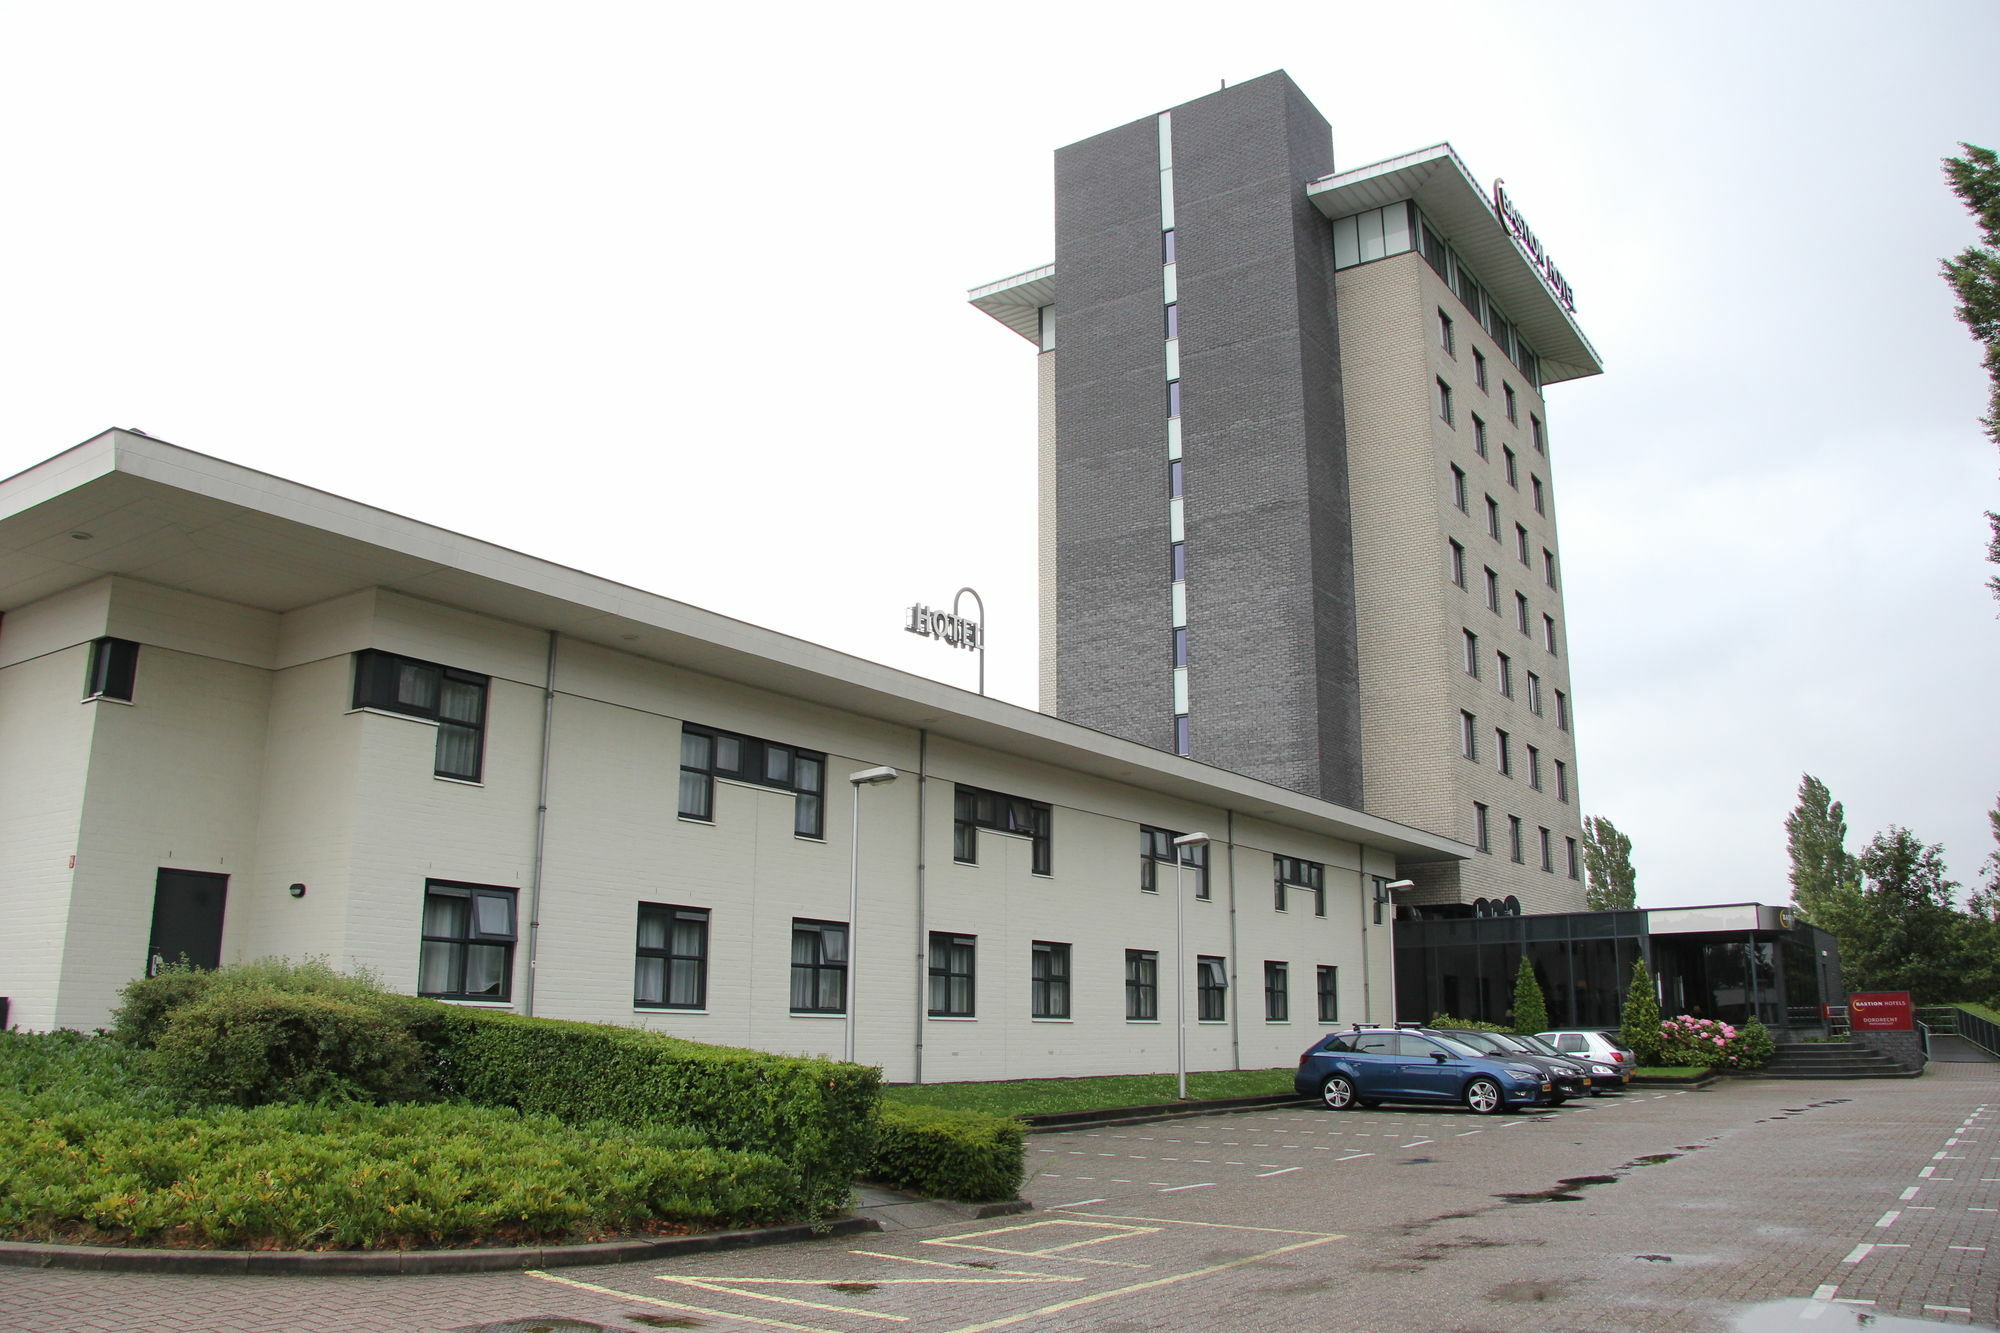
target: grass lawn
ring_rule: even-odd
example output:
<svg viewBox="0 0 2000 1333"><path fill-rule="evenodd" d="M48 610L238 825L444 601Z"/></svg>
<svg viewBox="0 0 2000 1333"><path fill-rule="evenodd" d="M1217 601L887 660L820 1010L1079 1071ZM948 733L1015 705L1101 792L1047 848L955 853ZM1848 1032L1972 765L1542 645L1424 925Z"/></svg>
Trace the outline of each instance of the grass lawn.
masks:
<svg viewBox="0 0 2000 1333"><path fill-rule="evenodd" d="M1708 1071L1703 1067L1679 1066L1653 1067L1641 1066L1634 1069L1635 1076L1687 1078L1699 1075Z"/></svg>
<svg viewBox="0 0 2000 1333"><path fill-rule="evenodd" d="M938 1084L884 1087L882 1096L888 1101L1014 1116L1092 1110L1174 1102L1177 1086L1174 1074L1152 1075ZM1293 1067L1248 1071L1192 1072L1187 1076L1190 1099L1232 1098L1293 1092Z"/></svg>
<svg viewBox="0 0 2000 1333"><path fill-rule="evenodd" d="M1991 1006L1979 1003L1962 1001L1955 1003L1956 1007L1962 1009L1991 1023L2000 1024L2000 1011Z"/></svg>

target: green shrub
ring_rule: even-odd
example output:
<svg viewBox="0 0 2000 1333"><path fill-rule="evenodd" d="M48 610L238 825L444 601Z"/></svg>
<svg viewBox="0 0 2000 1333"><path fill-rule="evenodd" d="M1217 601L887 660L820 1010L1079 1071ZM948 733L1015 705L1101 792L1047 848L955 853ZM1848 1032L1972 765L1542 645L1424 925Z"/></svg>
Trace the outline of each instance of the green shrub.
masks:
<svg viewBox="0 0 2000 1333"><path fill-rule="evenodd" d="M149 1076L169 1095L186 1105L224 1104L248 1107L275 1102L424 1100L431 1095L421 1048L393 1013L381 1007L324 994L225 985L212 987L205 997L170 1010L146 1063Z"/></svg>
<svg viewBox="0 0 2000 1333"><path fill-rule="evenodd" d="M1751 1069L1763 1066L1775 1052L1775 1043L1764 1025L1754 1019L1740 1028L1722 1021L1682 1015L1662 1022L1660 1026L1660 1064L1731 1069Z"/></svg>
<svg viewBox="0 0 2000 1333"><path fill-rule="evenodd" d="M154 976L131 982L123 989L118 1007L113 1010L109 1034L119 1042L138 1050L151 1050L174 1010L206 995L217 973L175 964Z"/></svg>
<svg viewBox="0 0 2000 1333"><path fill-rule="evenodd" d="M105 1105L33 1117L0 1097L0 1236L33 1241L131 1242L171 1246L343 1249L566 1241L640 1232L677 1232L767 1223L787 1217L796 1172L773 1157L703 1147L696 1132L674 1127L566 1126L551 1118L466 1106L271 1106L165 1119Z"/></svg>
<svg viewBox="0 0 2000 1333"><path fill-rule="evenodd" d="M777 1155L798 1172L795 1213L816 1219L847 1207L854 1179L869 1159L875 1131L880 1071L869 1067L699 1044L637 1029L541 1019L477 1010L461 1010L462 1019L439 1023L433 1059L449 1073L455 1094L475 1103L554 1115L571 1122L598 1119L631 1126L667 1121L693 1127L719 1148Z"/></svg>
<svg viewBox="0 0 2000 1333"><path fill-rule="evenodd" d="M864 1173L872 1180L929 1196L972 1202L1015 1199L1024 1175L1023 1125L1014 1119L977 1112L884 1102L874 1152Z"/></svg>
<svg viewBox="0 0 2000 1333"><path fill-rule="evenodd" d="M1516 976L1513 1019L1513 1031L1522 1035L1532 1035L1550 1028L1545 996L1528 957L1524 952Z"/></svg>
<svg viewBox="0 0 2000 1333"><path fill-rule="evenodd" d="M119 1044L71 1030L31 1033L0 1031L0 1096L26 1111L72 1108L91 1104L113 1104L135 1108L164 1107L167 1101L144 1077L141 1054Z"/></svg>
<svg viewBox="0 0 2000 1333"><path fill-rule="evenodd" d="M250 990L325 995L355 1003L393 1003L409 998L386 992L371 973L344 974L320 958L310 958L296 963L284 958L266 958L217 970L198 970L182 964L171 965L156 976L133 981L123 989L119 1006L113 1011L111 1036L138 1049L149 1049L156 1043L175 1010L222 990Z"/></svg>
<svg viewBox="0 0 2000 1333"><path fill-rule="evenodd" d="M1621 1038L1635 1053L1637 1063L1643 1065L1661 1064L1661 1018L1655 986L1644 959L1635 962L1622 1017Z"/></svg>
<svg viewBox="0 0 2000 1333"><path fill-rule="evenodd" d="M1432 1028L1452 1028L1479 1031L1514 1033L1516 1029L1505 1024L1497 1024L1458 1018L1441 1013L1434 1016L1427 1025Z"/></svg>

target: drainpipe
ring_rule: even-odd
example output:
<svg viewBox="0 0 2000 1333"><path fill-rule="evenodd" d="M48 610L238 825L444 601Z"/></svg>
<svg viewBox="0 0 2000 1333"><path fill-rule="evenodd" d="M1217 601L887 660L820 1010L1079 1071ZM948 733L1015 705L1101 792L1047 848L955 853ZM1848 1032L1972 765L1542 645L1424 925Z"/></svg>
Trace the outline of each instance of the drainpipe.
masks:
<svg viewBox="0 0 2000 1333"><path fill-rule="evenodd" d="M1229 950L1239 983L1242 975L1240 952L1238 945L1238 916L1236 896L1236 868L1235 863L1234 810L1226 812L1225 832L1229 870ZM1240 1023L1243 992L1239 986L1237 990L1238 1001L1230 1006L1231 1021L1232 1069L1242 1070L1240 1043Z"/></svg>
<svg viewBox="0 0 2000 1333"><path fill-rule="evenodd" d="M1363 1004L1364 1022L1375 1023L1372 996L1370 949L1368 934L1371 905L1371 882L1374 877L1365 868L1365 857L1366 847L1361 845L1363 866L1357 871L1363 989Z"/></svg>
<svg viewBox="0 0 2000 1333"><path fill-rule="evenodd" d="M916 1002L913 1008L915 1027L913 1083L922 1085L928 978L925 834L926 830L927 770L927 729L919 729L919 743L916 834Z"/></svg>
<svg viewBox="0 0 2000 1333"><path fill-rule="evenodd" d="M554 687L559 635L551 630L548 637L537 804L528 909L528 948L527 967L523 982L522 1013L528 1016L534 1015L542 890L550 780L553 713L555 698Z"/></svg>

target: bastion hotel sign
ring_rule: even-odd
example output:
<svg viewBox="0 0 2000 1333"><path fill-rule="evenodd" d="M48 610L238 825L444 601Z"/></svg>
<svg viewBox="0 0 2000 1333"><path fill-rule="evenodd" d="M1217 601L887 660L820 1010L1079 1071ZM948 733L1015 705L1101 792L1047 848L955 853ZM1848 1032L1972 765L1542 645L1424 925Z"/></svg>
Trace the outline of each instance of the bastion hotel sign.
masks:
<svg viewBox="0 0 2000 1333"><path fill-rule="evenodd" d="M1493 188L1493 202L1497 214L1521 245L1534 267L1561 304L1573 314L1576 308L1572 290L1503 188L1503 181L1496 178Z"/></svg>

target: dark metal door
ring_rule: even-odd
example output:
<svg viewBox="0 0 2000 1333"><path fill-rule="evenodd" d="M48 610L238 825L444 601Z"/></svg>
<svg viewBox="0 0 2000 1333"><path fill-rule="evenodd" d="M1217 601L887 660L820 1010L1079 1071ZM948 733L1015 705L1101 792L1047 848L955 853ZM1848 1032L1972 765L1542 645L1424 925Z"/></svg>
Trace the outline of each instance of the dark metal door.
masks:
<svg viewBox="0 0 2000 1333"><path fill-rule="evenodd" d="M158 872L145 975L154 976L165 966L183 961L197 968L213 969L219 966L224 909L228 879L227 875L161 868Z"/></svg>

